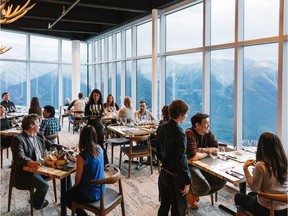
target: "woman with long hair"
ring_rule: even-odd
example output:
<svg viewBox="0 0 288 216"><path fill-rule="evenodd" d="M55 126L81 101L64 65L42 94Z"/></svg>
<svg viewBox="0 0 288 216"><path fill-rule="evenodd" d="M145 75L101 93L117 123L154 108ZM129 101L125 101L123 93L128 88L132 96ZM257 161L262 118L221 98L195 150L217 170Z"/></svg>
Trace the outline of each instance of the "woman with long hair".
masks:
<svg viewBox="0 0 288 216"><path fill-rule="evenodd" d="M108 164L108 158L106 152L104 148L104 128L102 122L102 117L104 114L103 100L101 91L98 89L94 89L91 93L89 97L89 100L85 107L85 116L89 116L87 125L91 125L95 128L97 135L97 140L99 145L103 148L104 152L104 161L105 165Z"/></svg>
<svg viewBox="0 0 288 216"><path fill-rule="evenodd" d="M104 103L104 108L105 108L107 112L112 112L117 111L119 110L119 106L115 102L114 98L112 94L108 94L106 101L106 103Z"/></svg>
<svg viewBox="0 0 288 216"><path fill-rule="evenodd" d="M134 115L135 111L133 107L132 106L132 101L130 97L129 96L125 96L124 99L124 107L119 110L119 118L126 118L127 120L127 122L131 122L131 120L134 120Z"/></svg>
<svg viewBox="0 0 288 216"><path fill-rule="evenodd" d="M28 114L37 114L41 119L42 117L42 109L40 105L40 103L38 97L32 97L31 99L30 106Z"/></svg>
<svg viewBox="0 0 288 216"><path fill-rule="evenodd" d="M65 192L61 198L67 207L71 209L72 204L72 200L84 202L91 202L96 201L100 199L100 184L91 184L91 180L101 179L105 178L104 169L104 154L103 150L97 143L97 137L96 132L93 126L87 125L81 130L79 142L79 149L80 153L77 157L76 164L76 168L75 183L71 189ZM83 209L77 209L76 212L77 215L88 215ZM103 193L106 190L105 185L103 185Z"/></svg>
<svg viewBox="0 0 288 216"><path fill-rule="evenodd" d="M278 136L272 133L268 132L264 132L260 137L258 143L256 155L256 160L247 160L243 167L247 182L252 192L248 193L247 195L239 193L235 195L235 201L236 205L240 205L252 212L255 216L269 215L270 209L270 201L262 197L257 197L257 192L271 193L276 194L286 194L288 186L287 179L287 157L284 150L282 143ZM278 216L287 215L287 209L288 205L284 203L276 202L274 203L275 215ZM248 168L254 165L255 163L255 167L252 176Z"/></svg>

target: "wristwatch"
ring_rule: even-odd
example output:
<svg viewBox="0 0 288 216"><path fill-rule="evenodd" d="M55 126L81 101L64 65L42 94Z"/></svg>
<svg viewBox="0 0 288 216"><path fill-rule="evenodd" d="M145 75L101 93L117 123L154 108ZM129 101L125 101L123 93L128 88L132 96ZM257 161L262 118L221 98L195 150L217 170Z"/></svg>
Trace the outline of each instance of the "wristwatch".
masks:
<svg viewBox="0 0 288 216"><path fill-rule="evenodd" d="M201 151L203 153L205 153L205 148L202 148Z"/></svg>

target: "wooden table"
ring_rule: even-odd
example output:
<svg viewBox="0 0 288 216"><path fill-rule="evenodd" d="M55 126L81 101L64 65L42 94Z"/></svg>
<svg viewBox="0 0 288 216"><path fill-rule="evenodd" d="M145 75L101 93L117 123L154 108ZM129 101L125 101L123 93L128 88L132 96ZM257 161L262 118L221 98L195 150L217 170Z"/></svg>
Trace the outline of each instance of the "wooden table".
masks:
<svg viewBox="0 0 288 216"><path fill-rule="evenodd" d="M21 133L22 133L22 128L19 129L15 128L11 128L9 129L8 129L0 131L0 135L3 136L16 136Z"/></svg>
<svg viewBox="0 0 288 216"><path fill-rule="evenodd" d="M194 161L189 161L189 163L196 167L197 167L221 179L223 179L235 185L239 185L240 194L241 193L247 194L246 193L246 180L245 175L243 170L243 166L246 160L249 159L255 159L256 155L252 153L243 151L232 151L226 153L228 160L215 159L213 162L213 159L209 156L208 156L200 160ZM242 175L242 177L241 178L225 173L230 171L231 171L231 170ZM222 205L219 205L220 208L230 213L234 213L233 211Z"/></svg>
<svg viewBox="0 0 288 216"><path fill-rule="evenodd" d="M125 125L126 126L118 125L117 126L113 125L114 126L109 125L107 128L112 131L120 135L125 137L126 136L144 135L151 134L156 134L156 130L155 126L150 125L142 126L137 126L129 127Z"/></svg>
<svg viewBox="0 0 288 216"><path fill-rule="evenodd" d="M29 166L25 166L22 168L26 171L35 173L40 174L44 176L47 176L52 178L56 178L62 180L61 182L63 185L63 187L61 187L61 195L68 189L67 186L67 177L71 175L72 173L76 172L75 163L69 162L67 165L75 168L69 171L64 171L50 167L45 166L41 167L38 169L34 169L27 167ZM62 202L62 198L61 200L61 216L66 216L67 214L66 207L64 203Z"/></svg>
<svg viewBox="0 0 288 216"><path fill-rule="evenodd" d="M25 116L23 115L27 115L27 113L12 112L11 113L7 113L6 116L8 119L19 118Z"/></svg>

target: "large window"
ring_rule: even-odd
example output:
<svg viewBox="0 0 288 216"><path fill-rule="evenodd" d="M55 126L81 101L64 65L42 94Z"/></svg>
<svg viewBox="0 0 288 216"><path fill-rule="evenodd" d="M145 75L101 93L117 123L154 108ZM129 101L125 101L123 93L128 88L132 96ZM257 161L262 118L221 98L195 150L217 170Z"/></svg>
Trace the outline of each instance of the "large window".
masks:
<svg viewBox="0 0 288 216"><path fill-rule="evenodd" d="M11 32L3 31L1 29L0 34L1 41L0 42L0 46L11 47L11 49L7 52L1 55L1 58L6 59L17 59L21 60L26 59L26 37L28 37L24 34L20 34Z"/></svg>
<svg viewBox="0 0 288 216"><path fill-rule="evenodd" d="M211 89L210 94L210 117L211 129L219 141L222 141L228 144L233 145L234 131L234 56L234 49L227 49L223 50L211 51L211 70L210 85Z"/></svg>
<svg viewBox="0 0 288 216"><path fill-rule="evenodd" d="M67 97L71 99L76 99L74 94L72 97L72 78L71 80L72 74L72 65L63 65L62 68L62 83L63 101L60 102L60 105L65 104L65 98Z"/></svg>
<svg viewBox="0 0 288 216"><path fill-rule="evenodd" d="M137 63L137 88L136 104L138 105L141 100L145 100L147 103L147 108L150 109L151 109L152 105L152 99L151 101L152 95L152 67L151 69L152 60L150 59L145 59L141 60L138 60Z"/></svg>
<svg viewBox="0 0 288 216"><path fill-rule="evenodd" d="M129 96L131 97L132 90L131 87L131 75L132 65L131 61L126 61L125 70L126 68L125 73L125 96Z"/></svg>
<svg viewBox="0 0 288 216"><path fill-rule="evenodd" d="M166 39L167 37L166 46L166 51L170 51L182 49L187 49L202 46L203 36L202 31L203 33L203 3L200 3L194 6L184 9L168 15L166 17Z"/></svg>
<svg viewBox="0 0 288 216"><path fill-rule="evenodd" d="M147 23L137 26L137 56L146 55L151 54L152 52L152 25L151 27L152 23L151 22L147 22Z"/></svg>
<svg viewBox="0 0 288 216"><path fill-rule="evenodd" d="M38 97L40 102L41 106L50 105L54 106L56 108L60 107L59 106L58 95L59 90L58 86L59 78L58 68L57 64L31 63L31 67L30 76L31 87L30 91L31 97L35 97L34 96Z"/></svg>
<svg viewBox="0 0 288 216"><path fill-rule="evenodd" d="M234 34L235 12L235 0L212 0L211 3L211 45L215 44L230 43L234 41Z"/></svg>
<svg viewBox="0 0 288 216"><path fill-rule="evenodd" d="M116 67L116 97L114 97L116 102L119 105L117 106L121 106L122 102L121 93L121 62L117 62Z"/></svg>
<svg viewBox="0 0 288 216"><path fill-rule="evenodd" d="M42 37L36 36L31 36L30 39L31 39L30 44L31 53L30 54L30 58L31 60L48 61L58 61L58 40L53 38Z"/></svg>
<svg viewBox="0 0 288 216"><path fill-rule="evenodd" d="M270 37L278 35L279 29L279 0L244 0L245 7L244 24L244 39L247 40L262 38L266 37ZM257 30L254 29L257 28Z"/></svg>
<svg viewBox="0 0 288 216"><path fill-rule="evenodd" d="M166 58L166 79L165 77L166 85L165 93L166 101L165 99L166 104L170 104L174 99L182 99L186 101L190 108L188 112L188 117L183 125L184 128L191 127L190 119L192 115L202 110L202 53L195 53L191 54L179 55L174 56L170 56Z"/></svg>
<svg viewBox="0 0 288 216"><path fill-rule="evenodd" d="M256 146L260 134L266 131L278 132L277 131L278 85L278 63L277 54L278 48L277 44L270 44L266 45L262 45L245 47L244 52L244 84L245 82L243 93L243 146Z"/></svg>
<svg viewBox="0 0 288 216"><path fill-rule="evenodd" d="M9 100L13 101L16 105L22 105L20 106L26 105L27 89L26 69L26 65L25 63L17 62L12 62L0 61L0 65L1 71L0 69L1 81L0 85L1 87L1 93L6 92L10 93L9 94Z"/></svg>
<svg viewBox="0 0 288 216"><path fill-rule="evenodd" d="M131 57L132 53L132 42L131 38L132 40L132 34L131 36L132 32L131 29L129 29L125 31L125 35L126 41L125 46L126 44L126 50L125 48L126 52L126 58L127 58Z"/></svg>

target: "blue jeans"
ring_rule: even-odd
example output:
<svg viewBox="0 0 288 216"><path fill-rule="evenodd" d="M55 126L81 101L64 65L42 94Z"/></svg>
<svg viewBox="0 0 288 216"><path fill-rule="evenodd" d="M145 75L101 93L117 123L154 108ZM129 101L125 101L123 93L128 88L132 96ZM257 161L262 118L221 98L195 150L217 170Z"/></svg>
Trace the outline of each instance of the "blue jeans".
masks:
<svg viewBox="0 0 288 216"><path fill-rule="evenodd" d="M42 206L46 195L49 188L49 186L44 177L38 174L33 174L31 181L31 186L32 186L36 189L33 195L33 205L35 209L41 209Z"/></svg>

